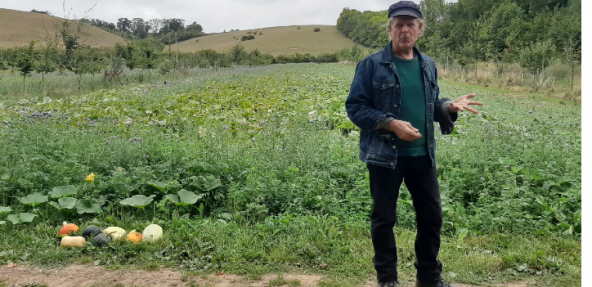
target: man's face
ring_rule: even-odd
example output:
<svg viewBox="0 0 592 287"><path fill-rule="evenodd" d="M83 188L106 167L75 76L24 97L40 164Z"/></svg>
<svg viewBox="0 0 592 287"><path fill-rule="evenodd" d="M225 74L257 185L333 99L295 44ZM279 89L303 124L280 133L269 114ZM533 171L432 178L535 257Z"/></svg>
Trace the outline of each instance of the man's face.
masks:
<svg viewBox="0 0 592 287"><path fill-rule="evenodd" d="M423 25L418 25L418 22L416 18L408 16L399 16L395 18L393 25L389 26L389 31L393 44L393 48L397 51L404 51L412 49L419 36L421 29Z"/></svg>

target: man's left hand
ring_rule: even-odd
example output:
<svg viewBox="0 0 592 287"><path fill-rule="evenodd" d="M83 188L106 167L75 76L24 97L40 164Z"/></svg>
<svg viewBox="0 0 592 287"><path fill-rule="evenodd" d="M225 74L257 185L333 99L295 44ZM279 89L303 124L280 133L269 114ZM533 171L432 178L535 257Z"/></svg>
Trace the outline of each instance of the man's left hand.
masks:
<svg viewBox="0 0 592 287"><path fill-rule="evenodd" d="M461 111L468 110L474 113L474 114L478 114L477 110L469 106L470 105L477 105L482 106L483 104L484 103L473 101L468 100L476 96L474 93L457 98L454 102L450 104L449 108L449 112L453 113L456 112Z"/></svg>

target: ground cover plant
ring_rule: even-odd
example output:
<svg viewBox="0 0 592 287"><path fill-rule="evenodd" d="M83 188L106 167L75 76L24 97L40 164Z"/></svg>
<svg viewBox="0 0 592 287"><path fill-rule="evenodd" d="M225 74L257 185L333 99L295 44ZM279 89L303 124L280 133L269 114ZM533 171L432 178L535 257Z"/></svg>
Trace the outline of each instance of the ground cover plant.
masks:
<svg viewBox="0 0 592 287"><path fill-rule="evenodd" d="M358 283L371 277L373 270L368 218L371 207L366 169L357 159L359 134L343 109L355 67L348 65L291 64L260 67L226 69L211 75L186 76L169 85L151 83L130 85L69 97L5 98L0 104L0 145L7 147L0 155L0 263L28 261L48 265L80 262L113 267L132 264L144 268L175 266L192 271L261 274L302 268L331 276L336 280L348 278ZM580 284L581 182L581 150L580 109L579 104L548 102L535 97L510 97L490 90L471 91L455 84L441 83L441 96L453 98L475 91L484 104L479 115L461 114L452 135L438 137L437 157L445 217L441 257L446 263L445 274L451 281L473 283L501 282L527 278L545 285L575 286ZM70 250L60 249L57 231L64 220L84 228L92 223L101 227L120 226L127 230L140 230L154 222L164 227L164 239L153 244L114 242L100 249L89 244L83 249ZM399 220L396 234L400 234L402 278L412 280L414 221L410 195L404 190L399 200Z"/></svg>

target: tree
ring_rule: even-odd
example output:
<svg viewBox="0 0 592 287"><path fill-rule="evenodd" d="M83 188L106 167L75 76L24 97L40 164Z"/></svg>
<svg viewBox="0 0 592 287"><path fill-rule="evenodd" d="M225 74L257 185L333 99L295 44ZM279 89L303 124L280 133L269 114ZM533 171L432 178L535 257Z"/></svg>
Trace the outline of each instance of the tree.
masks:
<svg viewBox="0 0 592 287"><path fill-rule="evenodd" d="M567 41L568 42L564 45L565 49L565 53L563 53L564 57L563 58L563 62L567 64L571 67L570 80L570 90L573 91L574 82L575 68L577 64L581 61L581 52L578 47L577 44L571 39Z"/></svg>
<svg viewBox="0 0 592 287"><path fill-rule="evenodd" d="M543 42L539 42L532 45L528 48L521 51L520 56L520 65L524 68L528 69L531 73L536 73L539 71L543 72L545 68L550 64L553 59L556 49L550 40Z"/></svg>
<svg viewBox="0 0 592 287"><path fill-rule="evenodd" d="M57 67L55 63L58 52L56 43L48 42L45 48L41 52L36 60L35 71L41 74L42 78L41 84L42 86L42 90L45 91L44 80L44 75L55 71Z"/></svg>
<svg viewBox="0 0 592 287"><path fill-rule="evenodd" d="M130 32L131 26L132 26L132 22L129 19L125 18L119 18L117 24L117 29L122 32Z"/></svg>
<svg viewBox="0 0 592 287"><path fill-rule="evenodd" d="M16 65L20 72L23 77L23 87L24 95L27 96L26 87L26 76L30 75L30 72L34 70L35 66L34 65L34 58L33 52L35 41L31 41L28 48L20 52L17 60Z"/></svg>

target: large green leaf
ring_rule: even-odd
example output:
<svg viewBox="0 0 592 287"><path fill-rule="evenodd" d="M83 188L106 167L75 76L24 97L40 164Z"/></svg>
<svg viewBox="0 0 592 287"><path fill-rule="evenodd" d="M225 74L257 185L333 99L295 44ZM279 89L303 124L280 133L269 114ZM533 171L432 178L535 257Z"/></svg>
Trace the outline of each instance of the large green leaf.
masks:
<svg viewBox="0 0 592 287"><path fill-rule="evenodd" d="M139 208L143 208L152 202L155 195L151 195L150 197L147 197L143 195L134 195L133 197L125 199L121 201L120 202L121 205L125 205L132 206Z"/></svg>
<svg viewBox="0 0 592 287"><path fill-rule="evenodd" d="M81 199L76 202L75 206L79 214L88 213L92 214L97 213L102 213L101 205L103 205L101 203L96 201L96 200L85 199Z"/></svg>
<svg viewBox="0 0 592 287"><path fill-rule="evenodd" d="M203 194L197 195L193 192L183 189L178 192L180 200L180 205L190 205L194 204L205 195Z"/></svg>
<svg viewBox="0 0 592 287"><path fill-rule="evenodd" d="M21 203L32 206L36 206L37 205L48 201L48 196L45 196L40 193L35 193L19 199Z"/></svg>
<svg viewBox="0 0 592 287"><path fill-rule="evenodd" d="M165 182L160 182L148 181L147 184L161 191L165 191L168 184Z"/></svg>
<svg viewBox="0 0 592 287"><path fill-rule="evenodd" d="M177 204L179 204L180 203L179 198L177 195L172 194L168 194L168 196L167 194L163 200L169 200L174 203Z"/></svg>
<svg viewBox="0 0 592 287"><path fill-rule="evenodd" d="M211 175L209 175L205 177L199 175L196 179L197 186L203 190L204 191L209 191L221 186L221 180Z"/></svg>
<svg viewBox="0 0 592 287"><path fill-rule="evenodd" d="M37 215L28 213L21 213L19 214L12 214L7 217L8 221L9 219L13 224L26 223L32 222L33 220Z"/></svg>
<svg viewBox="0 0 592 287"><path fill-rule="evenodd" d="M75 207L77 200L77 199L69 197L65 197L67 198L61 198L57 201L59 202L49 202L49 204L59 210L64 209L72 209Z"/></svg>
<svg viewBox="0 0 592 287"><path fill-rule="evenodd" d="M61 207L67 209L72 209L74 208L77 201L77 199L75 198L69 197L67 197L63 198L57 199Z"/></svg>
<svg viewBox="0 0 592 287"><path fill-rule="evenodd" d="M13 210L9 207L0 206L0 214L10 212Z"/></svg>
<svg viewBox="0 0 592 287"><path fill-rule="evenodd" d="M68 186L62 186L54 187L50 193L49 194L51 197L56 198L60 198L75 195L77 194L77 187L70 185Z"/></svg>

